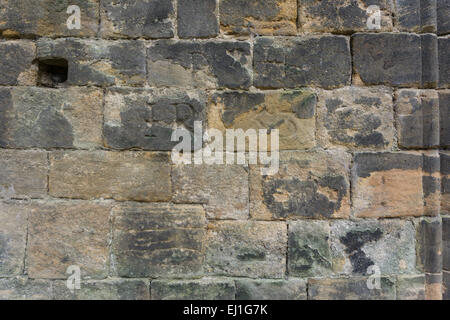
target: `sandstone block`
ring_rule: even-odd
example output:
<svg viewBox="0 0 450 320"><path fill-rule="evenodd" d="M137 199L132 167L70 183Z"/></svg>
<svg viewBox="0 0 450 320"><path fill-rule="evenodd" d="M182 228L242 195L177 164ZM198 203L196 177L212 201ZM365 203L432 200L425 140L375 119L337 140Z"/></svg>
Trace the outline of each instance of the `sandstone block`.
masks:
<svg viewBox="0 0 450 320"><path fill-rule="evenodd" d="M218 222L209 225L206 241L206 264L205 271L211 274L233 276L242 276L254 278L280 278L284 277L286 266L286 256L287 228L285 223L281 222L228 221L223 222Z"/></svg>
<svg viewBox="0 0 450 320"><path fill-rule="evenodd" d="M437 0L437 34L442 35L450 33L450 21L448 18L450 15L450 1L448 0Z"/></svg>
<svg viewBox="0 0 450 320"><path fill-rule="evenodd" d="M17 277L13 278L4 278L0 279L0 300L51 300L53 297L52 282L48 280L44 280L36 279L34 280L23 277Z"/></svg>
<svg viewBox="0 0 450 320"><path fill-rule="evenodd" d="M103 94L101 90L90 88L81 88L73 87L65 89L56 89L20 87L16 88L0 88L0 100L3 106L0 112L0 146L12 148L28 148L32 147L49 148L87 148L100 147L102 143L102 104Z"/></svg>
<svg viewBox="0 0 450 320"><path fill-rule="evenodd" d="M449 271L450 269L450 217L443 217L442 220L442 251L443 265L443 269Z"/></svg>
<svg viewBox="0 0 450 320"><path fill-rule="evenodd" d="M90 152L84 151L74 152L55 152L50 155L50 173L49 177L50 195L56 197L86 199L97 199L102 198L120 200L151 201L168 201L171 197L170 167L169 156L163 153L133 152L114 152L96 151Z"/></svg>
<svg viewBox="0 0 450 320"><path fill-rule="evenodd" d="M350 215L350 192L349 173L350 157L345 153L338 151L327 151L325 152L280 152L280 167L277 174L269 176L262 176L259 166L251 166L250 173L250 211L252 218L265 220L278 219L313 218L344 218Z"/></svg>
<svg viewBox="0 0 450 320"><path fill-rule="evenodd" d="M441 171L441 177L442 181L441 190L441 214L446 214L446 215L450 214L450 152L441 151L440 154L441 165L440 163Z"/></svg>
<svg viewBox="0 0 450 320"><path fill-rule="evenodd" d="M220 14L221 28L224 33L229 34L247 35L251 34L262 35L295 35L297 32L296 18L297 20L297 2L294 0L267 0L262 2L258 0L222 0L220 3Z"/></svg>
<svg viewBox="0 0 450 320"><path fill-rule="evenodd" d="M128 205L119 205L113 208L113 243L112 248L115 270L118 276L125 277L149 277L172 276L182 277L199 274L202 269L204 254L204 241L206 230L206 222L204 209L200 206L190 205L150 204L130 204Z"/></svg>
<svg viewBox="0 0 450 320"><path fill-rule="evenodd" d="M0 150L0 198L43 198L47 193L47 173L48 169L47 156L46 152L36 151Z"/></svg>
<svg viewBox="0 0 450 320"><path fill-rule="evenodd" d="M18 40L16 41L8 41L0 42L0 55L2 58L2 63L0 66L0 85L32 85L36 84L37 78L37 68L33 63L36 56L36 47L34 43L28 41ZM0 23L0 34L1 32L1 22ZM2 20L0 14L0 21Z"/></svg>
<svg viewBox="0 0 450 320"><path fill-rule="evenodd" d="M212 98L208 110L208 126L225 132L226 129L242 129L246 131L249 129L279 129L279 150L294 150L310 148L315 146L315 114L317 98L313 91L306 90L284 91L283 92L273 91L256 93L244 92L230 92L216 93Z"/></svg>
<svg viewBox="0 0 450 320"><path fill-rule="evenodd" d="M439 88L450 88L450 37L448 36L446 37L441 37L438 39L439 69Z"/></svg>
<svg viewBox="0 0 450 320"><path fill-rule="evenodd" d="M333 260L333 269L338 273L357 275L369 275L373 273L368 268L373 266L378 267L382 275L397 274L410 274L416 272L415 228L410 221L402 220L386 220L346 221L342 220L331 223L331 245Z"/></svg>
<svg viewBox="0 0 450 320"><path fill-rule="evenodd" d="M439 96L439 100L440 122L440 147L450 147L450 123L448 120L450 117L450 91L448 90L438 91Z"/></svg>
<svg viewBox="0 0 450 320"><path fill-rule="evenodd" d="M341 87L350 84L351 74L351 58L349 42L344 36L314 36L312 37L278 38L257 38L254 47L254 85L259 88L296 88L306 86L315 86L327 88Z"/></svg>
<svg viewBox="0 0 450 320"><path fill-rule="evenodd" d="M92 278L97 279L105 278L108 274L109 257L108 242L110 228L109 223L109 217L110 209L109 205L89 202L65 202L46 203L33 202L29 207L29 228L27 257L28 265L28 274L31 278L52 279L67 279L66 271L69 266L76 265L80 267L82 279Z"/></svg>
<svg viewBox="0 0 450 320"><path fill-rule="evenodd" d="M204 38L213 37L218 34L219 30L218 20L216 16L216 0L185 0L178 2L178 7L177 11L178 19L178 34L180 38Z"/></svg>
<svg viewBox="0 0 450 320"><path fill-rule="evenodd" d="M321 90L319 94L318 113L318 117L319 135L318 139L322 146L328 148L334 145L346 147L350 149L386 149L391 147L394 140L394 133L395 135L392 96L392 92L390 89L378 88L365 88L351 87L329 91Z"/></svg>
<svg viewBox="0 0 450 320"><path fill-rule="evenodd" d="M174 128L184 127L191 132L191 140L194 141L194 121L204 121L206 117L206 95L200 92L185 93L177 90L132 89L114 88L107 91L105 99L105 111L103 132L106 146L116 149L126 149L137 148L147 150L171 151L179 141L172 142L171 138Z"/></svg>
<svg viewBox="0 0 450 320"><path fill-rule="evenodd" d="M235 290L236 290L234 281L208 278L204 278L197 280L155 280L151 282L151 296L152 300L235 300Z"/></svg>
<svg viewBox="0 0 450 320"><path fill-rule="evenodd" d="M450 272L443 271L443 290L442 299L445 300L450 300Z"/></svg>
<svg viewBox="0 0 450 320"><path fill-rule="evenodd" d="M400 31L423 32L436 32L437 22L437 2L442 0L396 0L397 13L397 27Z"/></svg>
<svg viewBox="0 0 450 320"><path fill-rule="evenodd" d="M144 85L146 76L145 47L143 41L126 41L86 40L70 38L66 39L58 39L54 40L44 39L38 40L37 44L38 58L43 61L56 58L68 60L68 79L65 84L72 85L93 85L100 86L123 85L129 86Z"/></svg>
<svg viewBox="0 0 450 320"><path fill-rule="evenodd" d="M249 43L233 41L218 41L196 42L180 41L160 40L151 45L148 49L148 81L151 86L162 87L229 88L234 89L245 89L249 87L251 83L250 70L251 65L250 48Z"/></svg>
<svg viewBox="0 0 450 320"><path fill-rule="evenodd" d="M236 299L239 300L307 300L306 285L306 280L291 278L287 280L272 280L268 279L266 280L240 279L236 280Z"/></svg>
<svg viewBox="0 0 450 320"><path fill-rule="evenodd" d="M407 276L399 276L397 279L397 289L396 287L397 295L397 300L425 300L425 275L409 275Z"/></svg>
<svg viewBox="0 0 450 320"><path fill-rule="evenodd" d="M428 300L442 300L443 288L443 277L442 273L438 273L440 274L425 274L425 299Z"/></svg>
<svg viewBox="0 0 450 320"><path fill-rule="evenodd" d="M420 270L429 273L440 273L442 269L443 253L443 234L442 229L443 225L439 219L422 218L417 223L417 263Z"/></svg>

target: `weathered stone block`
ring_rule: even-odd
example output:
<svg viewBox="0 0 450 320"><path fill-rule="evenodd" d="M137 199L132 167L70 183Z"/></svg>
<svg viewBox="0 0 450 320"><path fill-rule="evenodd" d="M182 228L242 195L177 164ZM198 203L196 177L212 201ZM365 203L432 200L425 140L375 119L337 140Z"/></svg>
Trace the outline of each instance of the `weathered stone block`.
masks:
<svg viewBox="0 0 450 320"><path fill-rule="evenodd" d="M294 150L310 148L315 146L315 114L317 98L313 92L308 90L298 91L268 91L256 93L244 92L228 92L216 93L212 98L208 110L208 123L209 127L225 132L226 129L242 129L246 131L250 129L279 129L279 150Z"/></svg>
<svg viewBox="0 0 450 320"><path fill-rule="evenodd" d="M221 28L224 33L229 34L247 35L251 34L260 35L296 35L297 31L296 18L297 20L297 2L294 0L268 0L264 1L254 0L221 0L220 5L220 16Z"/></svg>
<svg viewBox="0 0 450 320"><path fill-rule="evenodd" d="M82 279L92 278L97 279L107 277L109 261L108 243L110 227L109 220L110 206L98 203L86 202L64 202L45 203L33 202L29 207L29 227L27 257L28 275L32 278L59 279L67 279L66 271L69 266L76 265L80 267Z"/></svg>
<svg viewBox="0 0 450 320"><path fill-rule="evenodd" d="M438 214L439 192L439 161L436 153L424 154L416 153L361 153L355 155L352 177L352 197L353 209L356 216L368 218L389 217L433 215Z"/></svg>
<svg viewBox="0 0 450 320"><path fill-rule="evenodd" d="M38 58L42 60L58 58L68 60L68 79L65 84L72 85L95 85L100 86L123 85L130 86L143 85L146 77L145 44L141 41L127 41L85 40L71 38L67 39L57 39L55 40L43 39L37 41Z"/></svg>
<svg viewBox="0 0 450 320"><path fill-rule="evenodd" d="M450 300L450 272L443 271L443 290L442 299L445 300Z"/></svg>
<svg viewBox="0 0 450 320"><path fill-rule="evenodd" d="M443 279L442 273L438 273L440 274L425 274L425 299L428 300L442 300L443 286L442 287Z"/></svg>
<svg viewBox="0 0 450 320"><path fill-rule="evenodd" d="M367 269L373 266L378 267L381 274L410 274L416 272L415 228L410 221L402 220L388 220L345 221L341 220L331 224L331 244L333 259L333 268L338 273L357 275L368 275L374 273Z"/></svg>
<svg viewBox="0 0 450 320"><path fill-rule="evenodd" d="M0 150L0 198L43 198L47 193L47 177L48 165L47 156L46 152L36 151Z"/></svg>
<svg viewBox="0 0 450 320"><path fill-rule="evenodd" d="M396 6L397 10L396 14L397 22L397 27L400 31L423 32L436 32L437 22L437 10L436 3L442 0L396 0Z"/></svg>
<svg viewBox="0 0 450 320"><path fill-rule="evenodd" d="M443 217L442 220L442 248L443 268L445 270L450 271L450 217Z"/></svg>
<svg viewBox="0 0 450 320"><path fill-rule="evenodd" d="M350 156L340 151L328 151L324 152L280 152L280 167L277 174L269 176L262 176L259 166L251 166L250 173L250 211L252 218L268 220L276 219L311 218L344 218L350 215L350 191L349 174Z"/></svg>
<svg viewBox="0 0 450 320"><path fill-rule="evenodd" d="M296 88L310 85L328 88L332 88L339 87L350 84L351 76L351 61L350 48L348 39L342 36L311 36L313 37L279 38L257 38L254 47L254 85L259 88Z"/></svg>
<svg viewBox="0 0 450 320"><path fill-rule="evenodd" d="M392 6L390 0L358 0L354 1L338 0L301 0L299 3L299 18L301 26L301 30L307 32L322 32L345 33L350 33L356 31L371 31L368 27L367 22L371 16L368 12L369 6L374 5L378 6L381 11L381 31L391 31L393 26L392 17ZM373 30L378 32L378 29Z"/></svg>
<svg viewBox="0 0 450 320"><path fill-rule="evenodd" d="M291 278L287 280L263 280L241 279L236 280L236 299L239 300L307 300L306 284L306 280Z"/></svg>
<svg viewBox="0 0 450 320"><path fill-rule="evenodd" d="M437 0L437 34L442 35L450 33L450 19L447 18L450 16L450 1L448 0Z"/></svg>
<svg viewBox="0 0 450 320"><path fill-rule="evenodd" d="M184 0L178 2L177 17L178 15L178 36L181 38L204 38L213 37L218 34L219 30L218 20L216 16L216 0Z"/></svg>
<svg viewBox="0 0 450 320"><path fill-rule="evenodd" d="M38 36L51 37L93 37L97 34L99 22L99 0L42 0L38 3L33 0L1 0L0 3L0 34L6 37L34 37ZM68 20L74 13L73 9L68 13L69 6L77 5L80 10L81 24L79 29L76 28L68 29Z"/></svg>
<svg viewBox="0 0 450 320"><path fill-rule="evenodd" d="M171 151L179 142L172 142L171 138L174 128L184 127L191 132L191 140L194 141L194 121L204 121L206 117L206 95L200 92L185 93L178 90L167 90L114 88L107 91L105 99L105 111L103 132L106 146L117 149L127 149L136 148L148 150Z"/></svg>
<svg viewBox="0 0 450 320"><path fill-rule="evenodd" d="M439 97L440 124L440 147L450 147L450 122L447 120L450 119L450 90L444 90L442 91L438 91Z"/></svg>
<svg viewBox="0 0 450 320"><path fill-rule="evenodd" d="M381 289L369 289L367 284L368 280L367 278L361 278L356 278L319 279L308 279L308 297L312 300L395 300L395 285L394 280L383 276L380 280L381 285Z"/></svg>
<svg viewBox="0 0 450 320"><path fill-rule="evenodd" d="M151 296L152 300L234 300L236 290L234 281L230 280L227 280L208 278L196 280L155 280L151 282Z"/></svg>
<svg viewBox="0 0 450 320"><path fill-rule="evenodd" d="M127 205L120 205L113 208L113 239L112 250L115 273L122 277L148 277L171 276L182 277L201 273L204 254L204 240L206 232L206 222L204 209L200 206L190 205L148 204L131 204Z"/></svg>
<svg viewBox="0 0 450 320"><path fill-rule="evenodd" d="M84 151L77 152L55 152L50 155L50 164L49 187L50 195L56 197L86 199L97 199L102 198L120 200L153 201L167 201L171 199L170 162L168 154L162 153L134 152L116 152L94 151L90 152Z"/></svg>
<svg viewBox="0 0 450 320"><path fill-rule="evenodd" d="M396 290L397 292L397 300L425 300L425 275L408 275L406 276L398 276L397 281L397 286Z"/></svg>
<svg viewBox="0 0 450 320"><path fill-rule="evenodd" d="M450 215L450 152L441 151L440 156L441 164L440 162L441 172L441 209L441 214Z"/></svg>
<svg viewBox="0 0 450 320"><path fill-rule="evenodd" d="M53 297L52 285L52 281L46 280L41 280L37 279L33 280L23 277L17 277L15 278L6 278L0 279L0 300L51 300Z"/></svg>
<svg viewBox="0 0 450 320"><path fill-rule="evenodd" d="M321 90L319 94L318 113L318 140L322 146L328 148L332 146L342 146L352 149L384 149L391 148L393 143L395 134L392 95L392 90L381 88L367 88L350 87L331 91L325 90Z"/></svg>
<svg viewBox="0 0 450 320"><path fill-rule="evenodd" d="M417 264L421 271L429 273L440 273L442 269L442 257L443 241L442 224L440 220L436 219L422 218L417 223Z"/></svg>
<svg viewBox="0 0 450 320"><path fill-rule="evenodd" d="M439 88L450 88L450 36L445 37L440 37L438 40L439 67Z"/></svg>
<svg viewBox="0 0 450 320"><path fill-rule="evenodd" d="M33 64L36 54L36 47L34 42L18 40L16 41L8 41L0 42L0 57L2 57L2 62L0 66L0 85L34 85L37 81L37 66ZM1 22L0 23L0 31L1 29ZM0 22L2 20L0 15Z"/></svg>
<svg viewBox="0 0 450 320"><path fill-rule="evenodd" d="M206 264L205 271L211 274L233 276L244 276L254 278L280 278L284 277L286 268L286 256L287 228L285 223L281 222L228 221L224 222L218 222L209 225L206 242Z"/></svg>
<svg viewBox="0 0 450 320"><path fill-rule="evenodd" d="M251 83L250 69L251 65L250 47L249 43L233 41L219 41L197 42L179 41L161 40L152 44L148 49L148 81L151 86L162 87L228 88L237 89L245 89L249 87Z"/></svg>
<svg viewBox="0 0 450 320"><path fill-rule="evenodd" d="M19 87L17 88L0 88L0 102L2 106L0 113L0 146L12 148L28 148L32 147L49 148L87 148L100 147L102 143L102 104L103 94L101 90L90 88L80 88L74 87L63 89L55 89Z"/></svg>
<svg viewBox="0 0 450 320"><path fill-rule="evenodd" d="M4 277L18 275L23 273L25 255L27 231L28 208L25 204L0 202L0 277Z"/></svg>
<svg viewBox="0 0 450 320"><path fill-rule="evenodd" d="M398 91L396 102L397 123L398 133L398 142L401 147L408 148L430 148L439 146L439 100L437 92L433 90L416 90L404 89Z"/></svg>
<svg viewBox="0 0 450 320"><path fill-rule="evenodd" d="M174 36L174 26L175 12L172 0L141 0L137 1L121 0L117 1L101 0L101 29L100 33L102 37L111 38L144 38L148 39L163 38L170 38Z"/></svg>
<svg viewBox="0 0 450 320"><path fill-rule="evenodd" d="M191 203L204 204L205 209L208 217L214 219L237 219L246 220L249 216L249 204L248 171L241 165L193 165L175 165L172 172L173 194L173 201L179 203Z"/></svg>
<svg viewBox="0 0 450 320"><path fill-rule="evenodd" d="M324 221L291 221L288 225L289 236L288 237L288 271L290 276L309 277L318 277L330 274L332 270L332 261L330 245L330 227L328 222Z"/></svg>

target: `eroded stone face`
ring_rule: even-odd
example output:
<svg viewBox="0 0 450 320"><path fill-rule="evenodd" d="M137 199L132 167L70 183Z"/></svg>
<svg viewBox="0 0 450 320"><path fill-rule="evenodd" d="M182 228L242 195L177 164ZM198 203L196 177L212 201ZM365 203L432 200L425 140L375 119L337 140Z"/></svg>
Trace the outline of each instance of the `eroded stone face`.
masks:
<svg viewBox="0 0 450 320"><path fill-rule="evenodd" d="M0 85L34 85L37 81L37 67L33 63L36 56L36 47L34 43L29 41L18 40L16 41L6 41L0 43L0 55L2 58L2 62L0 66ZM0 25L0 32L1 30L1 23ZM0 21L2 20L0 15ZM0 98L2 95L0 92Z"/></svg>
<svg viewBox="0 0 450 320"><path fill-rule="evenodd" d="M439 67L439 88L450 88L450 36L440 37L438 41Z"/></svg>
<svg viewBox="0 0 450 320"><path fill-rule="evenodd" d="M413 275L411 276L399 276L397 279L397 300L425 300L425 275Z"/></svg>
<svg viewBox="0 0 450 320"><path fill-rule="evenodd" d="M259 88L296 88L304 86L315 86L327 88L335 88L350 84L351 72L351 59L349 42L344 36L326 36L319 36L288 38L257 38L254 47L254 85Z"/></svg>
<svg viewBox="0 0 450 320"><path fill-rule="evenodd" d="M445 242L443 236L443 224L440 219L434 218L421 218L416 223L417 237L417 264L419 269L424 272L437 274L441 272L443 259L443 245Z"/></svg>
<svg viewBox="0 0 450 320"><path fill-rule="evenodd" d="M168 154L163 153L133 152L75 151L73 152L55 152L50 155L50 166L49 183L50 195L57 197L83 199L98 199L102 198L119 200L152 201L168 201L171 197L170 166L170 160Z"/></svg>
<svg viewBox="0 0 450 320"><path fill-rule="evenodd" d="M265 35L295 35L297 31L296 18L297 20L297 2L294 0L267 0L262 2L258 0L222 0L220 3L220 12L221 30L227 34L250 35L248 34Z"/></svg>
<svg viewBox="0 0 450 320"><path fill-rule="evenodd" d="M98 30L99 20L99 0L42 0L37 3L33 0L1 0L0 3L0 34L6 37L32 37L36 36L55 37L69 36L72 37L91 37L96 36ZM66 22L73 13L66 13L70 5L75 5L80 8L81 22L80 29L69 29Z"/></svg>
<svg viewBox="0 0 450 320"><path fill-rule="evenodd" d="M345 147L349 149L386 149L391 148L393 143L395 134L392 95L392 90L381 88L363 88L352 87L329 91L321 90L319 93L318 122L319 128L318 135L318 139L322 146L328 148L336 145Z"/></svg>
<svg viewBox="0 0 450 320"><path fill-rule="evenodd" d="M377 221L371 220L361 221L355 222L342 220L331 223L331 247L333 259L333 268L336 273L340 273L354 275L369 275L373 273L369 271L369 267L378 267L381 274L410 274L416 272L415 228L410 221L400 220L381 220Z"/></svg>
<svg viewBox="0 0 450 320"><path fill-rule="evenodd" d="M155 280L151 282L151 286L152 300L235 300L235 286L234 281L223 279L213 279L203 278L205 279L193 280Z"/></svg>
<svg viewBox="0 0 450 320"><path fill-rule="evenodd" d="M162 87L226 88L239 89L245 89L249 87L251 83L250 70L251 65L250 48L249 43L233 41L219 41L197 42L180 41L160 40L151 45L148 49L148 81L151 86Z"/></svg>
<svg viewBox="0 0 450 320"><path fill-rule="evenodd" d="M204 38L213 37L217 35L219 31L218 20L216 16L217 5L216 0L185 0L177 2L178 10L177 8L178 26L177 30L179 38Z"/></svg>
<svg viewBox="0 0 450 320"><path fill-rule="evenodd" d="M306 280L291 278L287 280L266 280L240 279L236 280L236 299L239 300L307 300L306 285Z"/></svg>
<svg viewBox="0 0 450 320"><path fill-rule="evenodd" d="M135 0L131 1L127 0L112 1L108 0L101 0L101 17L102 21L101 28L101 36L108 38L140 38L140 37L153 39L158 38L170 38L174 36L174 24L175 12L172 0Z"/></svg>
<svg viewBox="0 0 450 320"><path fill-rule="evenodd" d="M33 280L23 277L16 277L14 278L6 278L0 279L0 300L50 300L53 298L52 287L52 282L48 280L44 280L40 279Z"/></svg>
<svg viewBox="0 0 450 320"><path fill-rule="evenodd" d="M346 33L354 31L388 31L392 30L393 23L392 18L392 7L391 0L359 0L355 1L341 0L301 0L299 7L299 18L302 31L311 32L323 32ZM367 23L370 16L367 10L371 5L375 5L379 7L381 11L381 29L369 30Z"/></svg>
<svg viewBox="0 0 450 320"><path fill-rule="evenodd" d="M442 185L441 198L441 214L450 214L450 152L441 151L440 156L441 164L440 162L441 172Z"/></svg>
<svg viewBox="0 0 450 320"><path fill-rule="evenodd" d="M217 93L211 98L208 110L208 123L209 127L225 132L226 129L242 129L245 131L252 129L256 130L263 129L270 130L275 129L279 129L279 150L294 150L310 148L315 146L315 114L317 98L314 92L306 90L296 91L267 91L258 93L238 92L231 92ZM269 144L271 140L270 137L267 139Z"/></svg>
<svg viewBox="0 0 450 320"><path fill-rule="evenodd" d="M397 22L397 28L401 31L424 32L428 32L432 33L436 32L437 18L437 8L436 6L437 2L441 2L441 0L395 0L397 10L396 14Z"/></svg>
<svg viewBox="0 0 450 320"><path fill-rule="evenodd" d="M194 121L204 121L206 117L206 96L201 92L191 92L187 93L175 90L130 89L114 88L107 91L105 99L105 112L103 133L105 138L105 146L117 149L130 149L134 148L157 151L171 151L179 142L170 140L175 128L184 128L191 132L191 147L194 143ZM201 142L203 137L197 137Z"/></svg>
<svg viewBox="0 0 450 320"><path fill-rule="evenodd" d="M201 273L204 255L204 241L206 230L206 222L204 209L200 206L192 205L146 204L126 204L113 207L113 253L115 273L122 277L152 277L169 276L186 277Z"/></svg>
<svg viewBox="0 0 450 320"><path fill-rule="evenodd" d="M450 147L450 123L448 120L450 117L450 90L443 90L438 92L439 96L440 126L440 147Z"/></svg>
<svg viewBox="0 0 450 320"><path fill-rule="evenodd" d="M349 171L350 157L341 151L329 151L325 152L280 152L280 168L277 174L270 176L263 176L259 166L251 166L250 173L250 210L252 218L268 220L275 219L316 218L341 218L348 217L350 213Z"/></svg>
<svg viewBox="0 0 450 320"><path fill-rule="evenodd" d="M110 205L88 202L57 202L52 203L34 202L27 207L29 212L28 257L27 261L28 274L31 278L50 279L67 279L66 271L69 266L78 265L83 279L99 279L106 278L108 274L109 258L108 241L110 229L109 223Z"/></svg>
<svg viewBox="0 0 450 320"><path fill-rule="evenodd" d="M144 85L146 76L145 47L143 41L126 41L86 40L70 38L68 39L57 39L55 40L43 39L37 41L38 58L42 60L54 58L60 58L68 60L68 77L67 84L72 85L95 85L100 86L123 85L129 86Z"/></svg>
<svg viewBox="0 0 450 320"><path fill-rule="evenodd" d="M3 106L0 112L0 146L12 148L28 148L32 147L49 148L87 148L100 147L102 143L101 131L102 123L102 104L103 94L101 90L90 88L79 88L73 87L65 89L50 89L30 87L19 87L15 88L0 88L0 100Z"/></svg>
<svg viewBox="0 0 450 320"><path fill-rule="evenodd" d="M2 202L0 204L0 277L8 277L23 274L26 243L27 229L27 222L29 210L28 206L25 204L17 204ZM2 296L0 288L0 298Z"/></svg>
<svg viewBox="0 0 450 320"><path fill-rule="evenodd" d="M286 266L286 255L287 231L286 224L282 222L227 221L211 223L208 227L208 232L206 240L206 262L205 271L210 274L232 276L244 276L254 278L280 278L284 277Z"/></svg>

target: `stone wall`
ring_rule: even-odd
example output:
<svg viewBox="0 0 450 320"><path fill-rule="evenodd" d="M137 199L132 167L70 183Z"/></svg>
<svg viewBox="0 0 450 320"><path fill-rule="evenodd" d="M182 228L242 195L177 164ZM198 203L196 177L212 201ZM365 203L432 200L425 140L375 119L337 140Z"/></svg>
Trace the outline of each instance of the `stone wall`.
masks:
<svg viewBox="0 0 450 320"><path fill-rule="evenodd" d="M450 299L450 25L450 0L117 0L0 0L0 299L426 299ZM170 161L174 142L169 141L175 125L192 130L194 121L203 121L206 128L272 128L280 131L280 169L276 175L261 175L259 165L181 165ZM66 285L69 266L81 267L81 290L70 291ZM81 8L81 28L67 28L69 4ZM380 7L380 28L371 30L367 24L371 4ZM370 288L373 268L379 270L380 288Z"/></svg>

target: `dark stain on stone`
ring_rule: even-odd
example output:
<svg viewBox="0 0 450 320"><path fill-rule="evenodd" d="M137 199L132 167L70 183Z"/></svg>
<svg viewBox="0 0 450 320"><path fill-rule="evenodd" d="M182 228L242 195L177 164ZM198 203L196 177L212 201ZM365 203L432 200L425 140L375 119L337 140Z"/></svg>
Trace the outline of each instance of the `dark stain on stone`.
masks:
<svg viewBox="0 0 450 320"><path fill-rule="evenodd" d="M250 248L242 248L238 251L241 252L237 255L237 259L241 261L252 261L256 260L260 261L265 260L266 255L265 252L256 249Z"/></svg>
<svg viewBox="0 0 450 320"><path fill-rule="evenodd" d="M224 109L225 109L222 118L224 124L228 126L232 125L236 117L249 111L256 109L260 104L264 103L265 98L263 93L248 93L230 92L226 92L215 98L223 99Z"/></svg>
<svg viewBox="0 0 450 320"><path fill-rule="evenodd" d="M293 111L299 119L309 119L314 117L317 100L317 97L313 94L306 96L301 102L300 102L292 106Z"/></svg>
<svg viewBox="0 0 450 320"><path fill-rule="evenodd" d="M366 178L370 176L372 172L382 171L386 171L394 169L409 170L414 170L420 168L422 164L422 157L419 155L406 154L396 153L397 154L389 153L362 153L355 156L356 172L359 177Z"/></svg>
<svg viewBox="0 0 450 320"><path fill-rule="evenodd" d="M354 140L355 138L355 143L360 146L367 146L365 147L371 146L375 146L380 147L386 144L386 143L383 136L380 132L373 132L371 133L366 135L362 134L356 134Z"/></svg>

